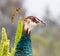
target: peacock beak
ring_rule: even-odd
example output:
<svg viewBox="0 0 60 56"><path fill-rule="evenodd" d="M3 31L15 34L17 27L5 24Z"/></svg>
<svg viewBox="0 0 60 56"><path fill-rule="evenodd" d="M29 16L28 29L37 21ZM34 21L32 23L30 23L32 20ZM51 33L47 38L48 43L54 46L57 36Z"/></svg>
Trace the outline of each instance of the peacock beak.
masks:
<svg viewBox="0 0 60 56"><path fill-rule="evenodd" d="M47 24L41 20L40 19L39 24Z"/></svg>

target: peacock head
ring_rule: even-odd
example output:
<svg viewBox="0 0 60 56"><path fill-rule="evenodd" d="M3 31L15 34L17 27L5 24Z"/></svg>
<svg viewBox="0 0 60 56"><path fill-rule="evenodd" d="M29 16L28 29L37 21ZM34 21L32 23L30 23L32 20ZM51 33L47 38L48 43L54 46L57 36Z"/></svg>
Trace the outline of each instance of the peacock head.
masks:
<svg viewBox="0 0 60 56"><path fill-rule="evenodd" d="M45 24L45 23L37 18L38 17L32 16L28 16L28 17L24 19L25 30L26 29L28 28L30 32L32 29L35 29L33 28L40 24Z"/></svg>
<svg viewBox="0 0 60 56"><path fill-rule="evenodd" d="M43 23L41 24L45 24L45 23L37 18L38 17L32 16L28 16L28 17L24 19L24 26L25 24L24 29L25 31L28 27L29 30L31 30L36 26L38 26L36 25ZM14 22L14 18L18 12L19 12L20 8L17 8L13 14L11 20L13 24Z"/></svg>

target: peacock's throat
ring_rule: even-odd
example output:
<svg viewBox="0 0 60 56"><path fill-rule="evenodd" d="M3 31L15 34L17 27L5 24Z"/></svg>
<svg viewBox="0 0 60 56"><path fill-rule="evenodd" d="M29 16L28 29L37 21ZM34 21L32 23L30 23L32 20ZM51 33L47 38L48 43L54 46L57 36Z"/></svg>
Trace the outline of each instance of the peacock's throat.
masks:
<svg viewBox="0 0 60 56"><path fill-rule="evenodd" d="M31 31L30 28L26 25L28 24L24 24L23 27L23 31L27 33L29 36Z"/></svg>

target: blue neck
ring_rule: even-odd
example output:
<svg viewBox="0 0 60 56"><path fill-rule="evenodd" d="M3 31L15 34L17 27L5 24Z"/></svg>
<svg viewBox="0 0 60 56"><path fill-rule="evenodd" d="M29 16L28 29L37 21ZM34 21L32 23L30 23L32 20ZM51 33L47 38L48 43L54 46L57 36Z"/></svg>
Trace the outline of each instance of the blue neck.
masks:
<svg viewBox="0 0 60 56"><path fill-rule="evenodd" d="M16 47L16 49L15 56L32 56L32 52L31 41L30 34L28 34L28 29L27 31L23 31L21 38Z"/></svg>

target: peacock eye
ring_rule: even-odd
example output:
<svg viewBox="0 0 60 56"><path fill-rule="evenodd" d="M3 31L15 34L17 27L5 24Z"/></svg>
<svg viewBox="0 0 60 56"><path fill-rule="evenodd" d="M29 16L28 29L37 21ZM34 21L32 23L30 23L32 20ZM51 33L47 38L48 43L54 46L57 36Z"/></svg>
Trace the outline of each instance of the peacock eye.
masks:
<svg viewBox="0 0 60 56"><path fill-rule="evenodd" d="M35 22L36 21L35 18L32 18L32 21Z"/></svg>

